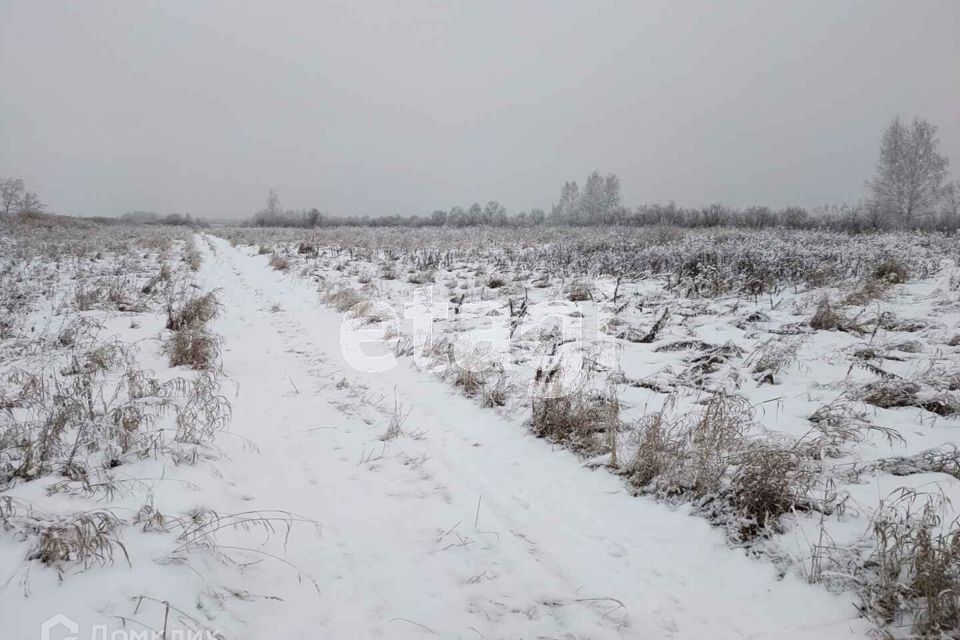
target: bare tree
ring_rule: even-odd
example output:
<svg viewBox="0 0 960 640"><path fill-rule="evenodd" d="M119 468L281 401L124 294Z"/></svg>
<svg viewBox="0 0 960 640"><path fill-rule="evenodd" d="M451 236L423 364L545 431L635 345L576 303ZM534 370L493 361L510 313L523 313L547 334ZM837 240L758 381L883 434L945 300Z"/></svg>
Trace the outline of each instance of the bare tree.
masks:
<svg viewBox="0 0 960 640"><path fill-rule="evenodd" d="M25 186L23 179L12 178L0 179L0 211L6 216L19 211L24 196Z"/></svg>
<svg viewBox="0 0 960 640"><path fill-rule="evenodd" d="M45 206L42 202L37 194L33 192L25 192L19 204L18 213L22 214L39 213L43 212Z"/></svg>
<svg viewBox="0 0 960 640"><path fill-rule="evenodd" d="M873 195L873 199L883 212L894 217L899 224L911 224L919 217L933 213L944 194L944 183L947 173L948 159L938 152L937 126L917 117L908 127L897 116L889 125L883 136L874 179L868 183Z"/></svg>

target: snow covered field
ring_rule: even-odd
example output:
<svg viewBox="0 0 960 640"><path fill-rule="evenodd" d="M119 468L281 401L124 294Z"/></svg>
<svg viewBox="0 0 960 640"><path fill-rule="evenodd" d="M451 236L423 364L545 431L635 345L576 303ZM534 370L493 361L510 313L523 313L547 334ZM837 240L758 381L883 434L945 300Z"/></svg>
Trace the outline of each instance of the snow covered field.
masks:
<svg viewBox="0 0 960 640"><path fill-rule="evenodd" d="M59 613L79 625L78 638L117 631L200 632L230 638L858 638L881 626L895 637L936 636L957 609L957 557L953 506L960 498L955 432L960 401L960 280L955 239L934 235L895 234L855 237L808 233L548 230L540 232L349 230L306 232L226 229L193 237L178 231L81 229L3 238L0 391L1 570L0 613L4 638L39 638L42 622Z"/></svg>

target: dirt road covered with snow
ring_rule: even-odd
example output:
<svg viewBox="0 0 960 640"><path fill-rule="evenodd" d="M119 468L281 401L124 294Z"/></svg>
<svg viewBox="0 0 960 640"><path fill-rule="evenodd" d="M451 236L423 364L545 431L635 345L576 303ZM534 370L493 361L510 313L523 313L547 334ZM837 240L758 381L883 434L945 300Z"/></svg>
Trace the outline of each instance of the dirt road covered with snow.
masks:
<svg viewBox="0 0 960 640"><path fill-rule="evenodd" d="M585 469L573 454L530 436L522 425L490 412L402 360L388 372L365 373L347 365L340 346L341 315L323 306L309 281L268 269L267 258L232 247L222 239L206 236L200 281L205 289L217 289L224 311L213 327L223 336L223 371L236 385L232 431L258 446L258 454L237 445L220 470L250 509L283 509L320 522L319 533L294 526L280 560L270 558L244 569L245 590L264 596L234 610L244 638L345 638L434 636L445 638L861 638L867 631L849 596L834 596L791 575L779 579L773 565L727 547L722 534L703 520L645 498L633 498L613 474ZM397 406L406 417L399 438L382 440Z"/></svg>

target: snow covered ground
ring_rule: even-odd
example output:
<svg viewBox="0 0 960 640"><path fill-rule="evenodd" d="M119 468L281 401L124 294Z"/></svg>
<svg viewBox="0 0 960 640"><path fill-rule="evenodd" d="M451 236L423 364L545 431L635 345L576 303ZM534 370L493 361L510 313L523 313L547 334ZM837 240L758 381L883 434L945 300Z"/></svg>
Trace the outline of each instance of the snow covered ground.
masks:
<svg viewBox="0 0 960 640"><path fill-rule="evenodd" d="M248 637L416 637L433 632L441 637L639 637L855 637L865 631L847 597L830 595L793 577L778 581L773 566L726 547L722 534L699 519L648 500L633 499L615 476L583 469L573 454L555 450L492 412L478 411L475 403L429 375L401 366L388 372L364 374L344 363L340 348L341 315L319 305L315 290L307 282L265 268L265 258L247 255L216 240L217 257L204 262L203 282L221 292L224 306L232 310L215 325L225 339L224 368L243 391L236 398L233 430L259 443L262 454L226 467L259 508L286 508L321 521L323 532L318 539L289 545L287 557L320 582L320 594L295 582L284 565L258 566L257 589L283 597L284 604L265 603L245 616ZM408 435L382 442L396 402L409 413L402 428Z"/></svg>
<svg viewBox="0 0 960 640"><path fill-rule="evenodd" d="M146 501L169 518L212 512L225 515L224 526L202 544L183 549L169 529L151 532L139 522L122 530L127 561L92 567L67 566L61 582L55 569L24 559L27 546L15 537L0 542L0 617L4 638L38 638L42 622L58 612L79 623L81 639L92 630L210 630L229 638L817 638L864 638L872 626L859 615L855 594L831 592L803 579L803 572L729 545L728 532L712 525L687 504L672 505L644 495L598 462L610 453L584 457L530 434L528 403L511 385L499 410L487 410L413 357L400 357L386 370L357 365L357 337L370 338L364 352L390 360L410 328L369 321L369 312L342 315L324 303L315 283L322 277L325 295L346 284L361 287L376 264L346 272L316 262L308 270L270 268L269 256L211 235L196 238L202 259L193 281L198 291L215 291L223 311L209 326L222 339L222 391L233 407L229 431L217 437L217 458L179 466L162 457L132 461L117 469L146 488L110 497L110 508L132 522ZM620 395L625 421L656 410L654 387L680 388L681 408L697 406L682 353L654 348L686 339L721 345L731 339L757 347L764 339L753 325L780 326L794 321L785 310L804 311L817 302L799 292L772 311L765 299L731 309L729 300L709 301L684 321L670 325L653 345L617 337L627 350L583 351L603 365L615 361L625 380L644 380ZM756 405L771 408L758 420L771 431L802 436L806 416L839 394L831 377L842 378L850 363L823 357L856 347L860 340L847 333L821 332L797 346L801 362L771 385L750 378L740 381ZM511 328L506 299L479 291L440 331L468 337L485 328L518 379L532 377L541 359L517 357L525 342L496 339ZM919 420L896 455L909 455L951 440L956 418L915 418L920 408L880 409L878 423ZM127 318L115 318L107 330L140 342L139 358L145 368L166 369L159 347L164 321L146 315L135 330ZM952 273L947 265L935 276L899 293L897 315L932 316ZM860 505L876 505L878 496L905 484L953 481L944 473L896 477L882 472L844 487ZM45 494L49 479L15 485L7 494L52 509L96 508L105 498ZM777 547L800 562L799 538L815 534L818 514L801 513L778 538ZM616 323L598 322L607 333L646 326L661 313L662 305L631 307ZM398 310L415 297L417 283L373 279L381 300ZM625 282L616 295L631 300L668 298L659 282ZM524 319L541 331L547 316L569 315L576 306L549 301L560 292L549 290L530 302L562 311ZM835 519L830 535L859 535L865 519ZM873 460L890 453L880 438L849 455ZM611 278L590 284L608 301L618 284ZM764 319L734 330L729 326L765 306ZM910 376L911 361L889 360ZM957 318L940 319L946 333Z"/></svg>

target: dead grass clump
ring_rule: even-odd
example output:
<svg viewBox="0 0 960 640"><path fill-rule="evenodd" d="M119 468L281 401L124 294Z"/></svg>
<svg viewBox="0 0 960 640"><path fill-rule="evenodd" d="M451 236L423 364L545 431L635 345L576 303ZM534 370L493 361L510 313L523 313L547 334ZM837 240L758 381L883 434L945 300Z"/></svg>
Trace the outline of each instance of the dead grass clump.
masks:
<svg viewBox="0 0 960 640"><path fill-rule="evenodd" d="M96 565L106 565L112 563L117 550L129 561L125 547L118 539L118 531L123 522L110 511L101 509L82 513L48 522L29 516L20 516L18 524L21 531L36 538L35 545L27 557L31 560L37 560L46 565L56 568L62 577L64 566L69 562L79 562L86 568ZM9 519L4 517L4 523L9 525Z"/></svg>
<svg viewBox="0 0 960 640"><path fill-rule="evenodd" d="M327 293L324 297L325 302L341 313L348 311L365 300L356 290L349 288L340 288L335 291Z"/></svg>
<svg viewBox="0 0 960 640"><path fill-rule="evenodd" d="M157 290L157 286L163 283L169 283L172 279L172 272L168 263L164 262L161 266L160 270L158 274L149 279L146 284L145 283L139 292L144 295L149 295L153 293Z"/></svg>
<svg viewBox="0 0 960 640"><path fill-rule="evenodd" d="M203 372L189 386L185 401L177 408L175 442L182 444L204 446L208 445L218 433L227 427L232 417L232 407L227 398L220 393L220 387L215 375L209 372ZM180 460L196 458L195 453L181 452Z"/></svg>
<svg viewBox="0 0 960 640"><path fill-rule="evenodd" d="M476 395L483 389L485 381L485 370L472 368L469 364L465 365L458 363L454 363L454 386L463 390L464 394L471 397Z"/></svg>
<svg viewBox="0 0 960 640"><path fill-rule="evenodd" d="M872 529L875 545L871 555L863 564L857 577L863 612L883 629L910 626L914 637L929 639L951 637L960 626L960 523L942 521L943 497L902 489L890 504L882 505L874 519Z"/></svg>
<svg viewBox="0 0 960 640"><path fill-rule="evenodd" d="M89 284L82 281L78 283L73 295L73 304L76 309L80 311L88 311L94 309L97 304L106 299L108 291L106 287L98 283Z"/></svg>
<svg viewBox="0 0 960 640"><path fill-rule="evenodd" d="M0 308L0 340L6 340L16 335L16 322L15 317L11 314L6 313Z"/></svg>
<svg viewBox="0 0 960 640"><path fill-rule="evenodd" d="M279 254L280 253L273 252L269 260L269 266L275 270L280 271L287 271L291 266L290 260L286 257Z"/></svg>
<svg viewBox="0 0 960 640"><path fill-rule="evenodd" d="M569 301L578 302L592 300L592 294L588 285L575 279L574 281L570 283L567 296Z"/></svg>
<svg viewBox="0 0 960 640"><path fill-rule="evenodd" d="M873 301L881 298L888 289L890 284L888 280L871 276L862 280L854 291L847 295L844 301L846 304L859 306L865 305Z"/></svg>
<svg viewBox="0 0 960 640"><path fill-rule="evenodd" d="M413 273L409 276L407 280L409 283L417 285L422 285L435 282L435 275L433 271L429 270L424 270Z"/></svg>
<svg viewBox="0 0 960 640"><path fill-rule="evenodd" d="M867 385L863 390L862 400L867 403L881 408L889 408L919 406L918 396L922 387L916 383L898 378L881 380Z"/></svg>
<svg viewBox="0 0 960 640"><path fill-rule="evenodd" d="M872 271L872 277L878 280L893 284L902 283L908 281L909 272L907 267L904 263L893 257L888 257L874 267Z"/></svg>
<svg viewBox="0 0 960 640"><path fill-rule="evenodd" d="M692 486L697 493L704 494L718 489L722 478L729 468L731 457L742 447L744 435L752 423L753 413L749 404L744 398L720 392L713 395L707 403L699 416L688 429L687 436L690 455Z"/></svg>
<svg viewBox="0 0 960 640"><path fill-rule="evenodd" d="M175 310L172 301L168 303L166 329L174 331L178 331L184 328L193 327L201 327L218 316L221 308L214 291L201 295L188 298Z"/></svg>
<svg viewBox="0 0 960 640"><path fill-rule="evenodd" d="M809 325L816 330L835 330L839 329L843 326L845 321L841 315L835 311L827 298L823 298L817 307L816 311L809 321Z"/></svg>
<svg viewBox="0 0 960 640"><path fill-rule="evenodd" d="M619 401L612 393L586 390L582 388L563 389L558 381L547 386L545 395L534 396L532 411L532 431L536 436L567 445L576 451L586 454L595 454L610 448L610 434L619 431Z"/></svg>
<svg viewBox="0 0 960 640"><path fill-rule="evenodd" d="M891 409L897 407L918 407L942 416L948 416L960 412L960 400L955 395L945 391L938 393L913 382L899 378L889 378L868 384L863 390L863 401L883 409Z"/></svg>
<svg viewBox="0 0 960 640"><path fill-rule="evenodd" d="M905 476L922 473L944 473L960 480L960 449L954 444L948 443L939 447L926 450L912 456L888 458L879 460L876 465L878 469L897 476Z"/></svg>
<svg viewBox="0 0 960 640"><path fill-rule="evenodd" d="M688 414L671 423L666 422L663 411L641 421L635 456L628 470L633 485L643 491L667 497L688 494L700 497L718 493L734 461L745 445L744 438L752 424L753 416L751 407L743 398L723 393L712 394L701 411Z"/></svg>
<svg viewBox="0 0 960 640"><path fill-rule="evenodd" d="M186 366L196 370L208 370L214 368L220 356L220 350L219 339L201 326L188 325L174 332L164 346L171 367Z"/></svg>
<svg viewBox="0 0 960 640"><path fill-rule="evenodd" d="M777 384L777 375L795 361L801 343L797 340L771 339L761 345L755 353L756 357L753 361L752 373L755 380L761 384Z"/></svg>
<svg viewBox="0 0 960 640"><path fill-rule="evenodd" d="M846 445L862 443L871 434L881 435L890 445L905 443L904 439L898 431L890 428L877 426L868 422L866 412L859 405L842 396L832 402L817 409L808 419L812 426L811 431L804 435L798 444L798 449L803 454L815 460L822 460L826 458L839 458L847 453Z"/></svg>
<svg viewBox="0 0 960 640"><path fill-rule="evenodd" d="M194 244L192 240L187 243L184 251L183 260L190 268L194 272L198 271L202 263L202 256L195 244Z"/></svg>
<svg viewBox="0 0 960 640"><path fill-rule="evenodd" d="M40 529L38 543L30 557L50 566L61 568L64 563L73 560L81 562L86 566L93 564L107 564L112 561L114 551L117 547L127 554L121 542L111 536L122 522L108 511L100 510L77 515L65 521L49 525Z"/></svg>
<svg viewBox="0 0 960 640"><path fill-rule="evenodd" d="M666 477L674 469L681 458L681 443L665 419L665 409L642 419L638 425L634 456L625 470L631 484L641 490L652 490L651 483L658 478Z"/></svg>
<svg viewBox="0 0 960 640"><path fill-rule="evenodd" d="M403 434L403 426L409 416L412 409L408 409L404 412L404 408L395 392L394 405L386 430L379 439L385 442L396 439Z"/></svg>
<svg viewBox="0 0 960 640"><path fill-rule="evenodd" d="M509 389L509 383L506 374L501 371L492 384L484 384L482 391L483 396L482 401L482 405L487 408L494 407L500 407L506 405Z"/></svg>
<svg viewBox="0 0 960 640"><path fill-rule="evenodd" d="M806 466L803 459L794 448L784 448L773 443L757 442L751 444L739 458L736 471L731 479L731 496L738 520L739 536L741 540L750 540L766 532L779 532L780 517L805 501L814 481L813 471Z"/></svg>
<svg viewBox="0 0 960 640"><path fill-rule="evenodd" d="M309 257L316 257L318 254L318 248L314 245L310 243L306 242L299 242L297 249L297 254Z"/></svg>

